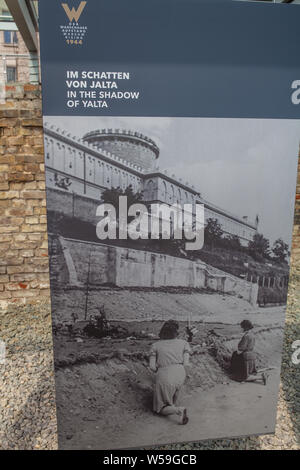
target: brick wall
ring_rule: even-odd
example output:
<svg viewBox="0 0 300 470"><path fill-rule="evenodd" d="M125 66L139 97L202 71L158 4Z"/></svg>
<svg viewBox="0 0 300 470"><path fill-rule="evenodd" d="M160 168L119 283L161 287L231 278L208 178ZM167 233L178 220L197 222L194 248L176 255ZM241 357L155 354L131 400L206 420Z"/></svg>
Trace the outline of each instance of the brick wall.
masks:
<svg viewBox="0 0 300 470"><path fill-rule="evenodd" d="M19 84L6 87L6 102L0 105L0 307L6 307L10 302L25 303L49 298L49 284L46 221L46 209L44 171L43 143L41 109L41 95L39 87L31 85L24 85ZM293 262L300 256L300 167L299 165L293 245Z"/></svg>
<svg viewBox="0 0 300 470"><path fill-rule="evenodd" d="M44 297L49 298L49 286L46 220L46 207L45 194L41 99L41 95L39 87L31 85L18 85L6 86L6 102L0 105L0 307L6 307L9 302L24 303L34 300L39 300Z"/></svg>

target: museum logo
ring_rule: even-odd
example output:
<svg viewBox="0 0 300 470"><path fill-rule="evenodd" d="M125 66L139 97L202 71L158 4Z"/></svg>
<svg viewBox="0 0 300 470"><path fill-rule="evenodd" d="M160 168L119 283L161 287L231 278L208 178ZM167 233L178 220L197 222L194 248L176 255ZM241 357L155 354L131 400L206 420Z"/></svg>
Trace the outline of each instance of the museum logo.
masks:
<svg viewBox="0 0 300 470"><path fill-rule="evenodd" d="M83 40L87 31L87 26L79 24L79 20L86 6L87 2L85 1L81 1L77 9L73 5L72 9L67 3L62 3L62 7L64 10L70 22L66 25L61 25L60 27L67 44L72 45L83 45Z"/></svg>

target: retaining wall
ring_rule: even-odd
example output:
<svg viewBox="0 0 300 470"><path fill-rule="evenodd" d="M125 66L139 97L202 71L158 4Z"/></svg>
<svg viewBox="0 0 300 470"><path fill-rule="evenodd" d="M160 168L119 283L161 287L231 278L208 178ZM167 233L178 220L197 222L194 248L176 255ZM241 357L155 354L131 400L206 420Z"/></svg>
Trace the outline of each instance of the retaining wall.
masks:
<svg viewBox="0 0 300 470"><path fill-rule="evenodd" d="M61 263L66 264L69 275L68 286L73 287L81 287L86 285L88 280L91 287L109 284L120 287L178 287L201 288L238 296L248 301L255 306L257 302L258 286L219 270L216 274L215 269L199 261L193 261L167 255L96 243L86 242L59 237L61 258ZM58 262L53 260L53 266ZM57 277L54 271L53 277Z"/></svg>

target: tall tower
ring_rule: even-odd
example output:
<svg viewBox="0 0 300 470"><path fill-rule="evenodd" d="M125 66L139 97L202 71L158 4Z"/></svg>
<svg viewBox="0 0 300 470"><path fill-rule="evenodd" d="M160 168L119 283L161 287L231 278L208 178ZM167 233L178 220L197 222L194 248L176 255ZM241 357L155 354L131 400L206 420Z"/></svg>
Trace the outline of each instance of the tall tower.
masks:
<svg viewBox="0 0 300 470"><path fill-rule="evenodd" d="M103 129L101 130L96 130L88 133L83 136L83 140L96 146L100 151L100 149L108 151L126 161L141 167L147 172L155 170L159 156L159 149L154 141L140 133L127 130L113 129Z"/></svg>

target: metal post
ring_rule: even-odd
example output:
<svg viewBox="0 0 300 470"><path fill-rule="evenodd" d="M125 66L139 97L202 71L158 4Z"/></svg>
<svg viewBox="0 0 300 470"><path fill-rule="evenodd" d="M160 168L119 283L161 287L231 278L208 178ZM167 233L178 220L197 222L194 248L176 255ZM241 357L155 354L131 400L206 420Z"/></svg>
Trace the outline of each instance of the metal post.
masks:
<svg viewBox="0 0 300 470"><path fill-rule="evenodd" d="M86 194L86 152L84 152L83 156L84 154L84 194Z"/></svg>

